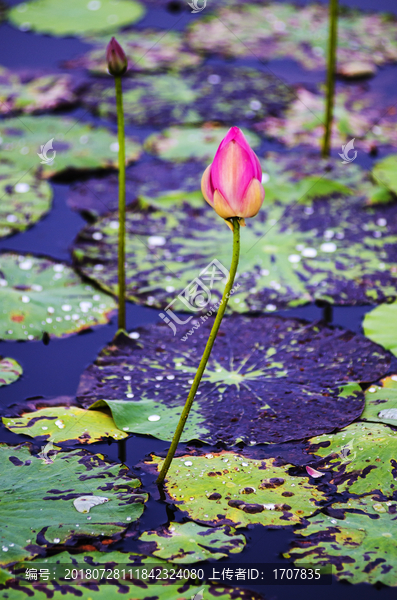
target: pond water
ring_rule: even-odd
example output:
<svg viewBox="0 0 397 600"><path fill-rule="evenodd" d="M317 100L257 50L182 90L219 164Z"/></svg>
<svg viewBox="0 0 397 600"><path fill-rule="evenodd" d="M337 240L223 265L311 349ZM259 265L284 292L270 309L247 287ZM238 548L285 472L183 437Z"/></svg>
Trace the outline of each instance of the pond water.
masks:
<svg viewBox="0 0 397 600"><path fill-rule="evenodd" d="M40 342L0 342L0 356L12 355L23 367L23 377L12 385L3 387L0 392L1 407L16 410L20 403L28 399L74 396L83 370L94 361L100 349L111 341L117 329L116 316L109 324L60 340L53 339L47 344ZM70 248L77 234L86 223L84 217L69 208L66 202L72 181L59 178L52 185L54 194L53 207L47 216L26 232L0 240L0 250L10 250L48 256L71 264ZM68 72L60 64L85 52L90 46L74 38L57 38L19 31L6 22L0 25L0 64L10 68L33 68L38 71ZM395 589L362 585L351 586L334 580L332 586L313 587L307 586L254 586L254 590L261 593L267 600L314 599L320 595L324 599L351 600L352 596L368 600L395 598ZM217 564L225 566L231 563L287 563L280 555L288 546L293 537L292 529L266 529L256 526L244 532L248 541L246 548L237 558L224 559ZM131 435L126 441L89 445L89 451L102 453L111 460L124 462L131 467L138 464L150 452L164 452L169 444L145 436ZM331 312L312 304L306 306L275 313L315 321L324 317L334 325L361 332L363 315L372 307L334 307ZM252 66L264 72L269 70L287 83L313 84L324 80L324 72L306 71L292 60L273 60L266 65L253 58L235 61L236 65ZM149 27L161 30L182 30L198 17L190 14L183 3L174 2L169 8L151 6L137 28ZM161 500L152 476L141 472L143 487L152 495L141 520L143 529L152 529L169 521L182 518ZM397 102L396 85L397 66L386 66L366 85L372 90L376 89L391 104ZM160 321L158 310L127 303L127 330ZM397 15L397 4L395 0L346 0L343 5L376 11L388 11ZM0 441L13 444L32 440L25 436L15 435L0 424ZM81 109L64 112L75 119L99 124L102 120ZM133 127L129 125L126 132L142 140L155 130L147 127ZM128 537L112 546L113 549L136 551L136 540ZM262 155L265 150L280 150L281 144L264 141L257 152ZM375 159L361 153L356 161L368 169ZM271 447L272 456L285 452L285 446ZM222 65L224 61L210 58L207 64ZM263 457L271 453L265 446L259 450ZM145 154L140 161L150 163L153 159ZM18 4L17 0L7 0L8 5ZM297 0L299 5L308 4L305 0ZM106 122L115 132L115 126ZM85 77L82 72L74 75Z"/></svg>

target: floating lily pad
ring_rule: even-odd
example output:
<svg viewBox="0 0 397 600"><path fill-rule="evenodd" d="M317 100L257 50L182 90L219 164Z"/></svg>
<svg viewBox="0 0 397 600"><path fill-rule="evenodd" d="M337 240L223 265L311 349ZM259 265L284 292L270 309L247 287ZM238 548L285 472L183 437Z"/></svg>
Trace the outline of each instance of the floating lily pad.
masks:
<svg viewBox="0 0 397 600"><path fill-rule="evenodd" d="M0 315L0 338L8 340L26 340L41 339L44 331L52 337L62 337L99 324L107 323L111 312L117 308L113 298L84 283L69 266L47 259L35 257L31 255L19 255L11 253L2 253L0 257L0 304L2 308Z"/></svg>
<svg viewBox="0 0 397 600"><path fill-rule="evenodd" d="M35 412L23 413L21 417L11 418L3 417L3 422L6 427L15 433L27 435L31 437L40 437L47 438L53 442L61 442L67 440L77 440L84 444L93 443L105 437L111 437L118 440L125 438L129 435L117 428L111 416L102 411L89 411L73 406L43 408Z"/></svg>
<svg viewBox="0 0 397 600"><path fill-rule="evenodd" d="M362 92L356 89L344 89L337 92L335 98L334 118L331 145L339 149L349 141L353 139L356 148L370 151L381 145L397 145L396 122L396 111L394 107L384 108L376 95ZM324 134L325 110L325 98L323 93L313 93L300 87L297 91L297 98L286 111L284 117L276 117L270 116L256 126L258 130L263 131L267 135L278 139L290 147L302 144L320 148ZM357 155L352 149L346 158L354 160Z"/></svg>
<svg viewBox="0 0 397 600"><path fill-rule="evenodd" d="M240 441L260 443L284 441L309 437L314 432L329 431L347 424L359 416L363 409L364 395L359 386L347 383L378 379L388 371L391 356L363 337L349 332L320 325L311 325L299 320L270 317L251 318L236 316L224 320L183 433L182 440L198 439L210 443L221 441L232 445ZM213 317L200 324L188 344L162 322L132 335L139 338L119 337L102 350L96 361L82 374L77 395L78 399L85 407L98 400L92 408L109 407L118 429L149 435L171 441L212 325Z"/></svg>
<svg viewBox="0 0 397 600"><path fill-rule="evenodd" d="M206 123L202 128L187 127L181 128L175 127L171 127L157 134L153 134L146 139L144 146L147 151L159 156L165 160L182 162L193 158L201 160L207 160L212 159L220 143L227 133L229 128ZM243 130L250 146L254 148L260 144L260 138L251 132Z"/></svg>
<svg viewBox="0 0 397 600"><path fill-rule="evenodd" d="M52 189L48 183L39 179L30 171L26 172L18 171L12 166L0 164L0 194L1 198L0 211L0 238L18 232L23 231L36 222L50 210L52 201Z"/></svg>
<svg viewBox="0 0 397 600"><path fill-rule="evenodd" d="M193 520L210 525L231 524L237 528L255 524L285 526L301 523L304 518L314 513L324 498L324 494L308 482L307 478L293 477L287 473L291 465L277 466L277 461L273 458L262 460L249 459L241 455L223 451L202 456L194 456L186 455L174 458L167 476L165 488L172 502ZM153 455L153 462L160 470L163 459Z"/></svg>
<svg viewBox="0 0 397 600"><path fill-rule="evenodd" d="M227 526L215 528L206 528L190 522L180 523L175 522L165 529L143 533L139 539L144 542L149 542L148 551L155 556L177 564L191 564L209 559L216 560L241 552L244 548L246 541L244 535L234 535L235 530Z"/></svg>
<svg viewBox="0 0 397 600"><path fill-rule="evenodd" d="M329 466L334 472L333 481L341 492L345 490L355 494L366 494L378 490L386 495L391 495L397 488L396 478L397 474L397 463L395 458L397 450L397 431L385 425L372 423L354 423L334 435L323 435L310 440L311 445L310 451L325 458L324 465Z"/></svg>
<svg viewBox="0 0 397 600"><path fill-rule="evenodd" d="M77 96L74 92L71 77L63 75L51 75L34 78L24 83L18 75L11 71L0 67L0 114L8 115L17 112L31 113L39 111L49 110L74 104L77 100Z"/></svg>
<svg viewBox="0 0 397 600"><path fill-rule="evenodd" d="M396 319L397 313L397 302L389 304L382 304L370 312L365 315L363 323L364 332L367 337L390 351L397 356L397 323Z"/></svg>
<svg viewBox="0 0 397 600"><path fill-rule="evenodd" d="M194 192L200 196L200 201L202 205L202 194L198 190L200 186L201 177L205 167L204 163L193 161L181 164L175 163L167 163L154 159L153 161L140 163L129 167L126 172L126 199L127 205L132 203L139 196L144 196L153 205L155 197L170 190L179 190L183 189ZM113 210L118 209L118 173L111 173L105 177L92 178L87 182L77 181L71 185L67 200L68 206L74 210L82 211L89 214L94 218Z"/></svg>
<svg viewBox="0 0 397 600"><path fill-rule="evenodd" d="M297 7L290 4L274 2L264 6L253 5L221 8L215 16L202 17L192 24L188 36L188 41L191 47L199 52L220 53L227 57L253 57L266 60L277 58L290 57L299 62L307 69L324 69L326 65L329 21L328 5L315 4L303 7ZM397 60L397 43L396 24L394 18L381 14L368 14L357 11L349 10L344 7L338 18L338 38L337 59L338 71L348 75L350 63L368 63L373 67ZM353 69L354 77L358 69Z"/></svg>
<svg viewBox="0 0 397 600"><path fill-rule="evenodd" d="M48 178L55 174L70 169L77 169L81 170L116 167L118 163L118 147L117 136L102 128L95 128L72 119L58 116L26 116L22 119L16 118L4 120L0 124L0 136L2 140L0 146L0 163L5 162L15 166L18 171L35 169L41 167L43 177ZM126 138L126 163L139 159L140 151L140 146L130 138ZM42 160L37 154L43 152L41 147L47 145L51 140L53 148L48 147L45 158L51 161L43 165Z"/></svg>
<svg viewBox="0 0 397 600"><path fill-rule="evenodd" d="M366 582L371 584L380 583L390 586L396 586L397 547L393 532L396 525L397 502L379 502L376 497L367 497L360 499L351 499L346 504L338 503L332 505L331 509L345 512L342 519L320 514L312 518L308 527L298 532L304 538L294 543L293 549L283 555L289 559L293 559L296 565L305 564L316 566L333 564L333 573L338 578L354 584Z"/></svg>
<svg viewBox="0 0 397 600"><path fill-rule="evenodd" d="M395 194L397 194L397 177L396 173L397 169L397 155L393 154L388 156L382 160L377 163L372 170L372 174L376 182L381 186L386 188Z"/></svg>
<svg viewBox="0 0 397 600"><path fill-rule="evenodd" d="M22 374L23 370L21 366L17 361L13 359L8 357L4 358L0 357L0 386L8 385L18 380Z"/></svg>
<svg viewBox="0 0 397 600"><path fill-rule="evenodd" d="M78 0L70 0L66 3L61 0L33 0L15 6L11 8L8 15L11 22L22 31L28 31L32 30L39 33L57 36L85 36L116 31L122 27L133 23L141 19L145 12L144 7L135 0L91 0L82 2Z"/></svg>
<svg viewBox="0 0 397 600"><path fill-rule="evenodd" d="M127 76L137 72L156 71L165 69L176 71L190 67L196 67L202 62L202 58L197 54L186 49L180 32L169 30L164 36L163 32L152 30L144 30L140 31L126 31L117 33L117 39L127 54L129 61L129 68L127 72ZM84 55L76 59L71 60L66 63L67 68L83 68L89 70L92 74L109 76L106 61L106 47L109 41L109 36L98 38L91 38L86 40L94 45L94 48Z"/></svg>
<svg viewBox="0 0 397 600"><path fill-rule="evenodd" d="M264 117L268 114L279 114L294 97L291 88L270 74L261 73L259 78L257 70L248 68L205 67L200 69L199 73L161 74L136 77L131 81L125 81L123 88L123 99L126 119L132 123L165 126L171 123L192 124L210 120L227 123L248 124ZM95 83L85 96L85 103L101 116L106 117L110 116L116 119L116 103L113 88L108 84Z"/></svg>
<svg viewBox="0 0 397 600"><path fill-rule="evenodd" d="M83 450L57 454L53 463L46 462L30 453L28 444L13 447L2 444L0 454L1 470L4 483L0 492L2 511L2 530L0 536L0 543L3 550L0 555L1 565L36 556L40 551L40 547L65 542L76 535L90 536L113 535L122 531L132 522L137 520L143 512L143 504L147 498L146 494L134 493L140 485L139 480L130 476L128 468L124 465L107 463L101 455L93 455ZM76 510L72 500L84 495L106 496L110 501L94 507L90 512L91 519Z"/></svg>
<svg viewBox="0 0 397 600"><path fill-rule="evenodd" d="M366 392L366 398L365 409L361 417L362 420L368 421L385 423L390 425L397 426L397 375L393 375L383 379L380 383L382 387L378 385L372 385Z"/></svg>
<svg viewBox="0 0 397 600"><path fill-rule="evenodd" d="M322 163L318 158L270 156L263 162L268 182L263 183L269 194L256 218L247 220L247 227L241 231L241 255L234 293L229 303L231 309L237 312L274 310L306 303L318 299L345 305L377 303L397 296L397 214L394 204L382 204L372 207L366 207L367 194L374 187L365 173L353 165L344 165L333 162L332 170L327 170L329 162ZM192 310L188 303L181 300L181 295L215 259L228 270L231 259L232 236L225 224L202 199L202 209L191 205L191 196L187 193L183 204L183 191L179 190L174 196L176 202L170 211L172 193L167 195L164 210L128 210L126 224L127 297L133 301L161 308L171 305L171 310ZM114 212L81 231L75 242L74 255L77 268L109 292L117 294L117 256L118 214ZM211 301L219 300L224 288L224 281L220 278L212 281ZM156 197L154 205L159 207L162 199ZM202 313L211 307L207 301ZM194 306L195 315L199 307Z"/></svg>

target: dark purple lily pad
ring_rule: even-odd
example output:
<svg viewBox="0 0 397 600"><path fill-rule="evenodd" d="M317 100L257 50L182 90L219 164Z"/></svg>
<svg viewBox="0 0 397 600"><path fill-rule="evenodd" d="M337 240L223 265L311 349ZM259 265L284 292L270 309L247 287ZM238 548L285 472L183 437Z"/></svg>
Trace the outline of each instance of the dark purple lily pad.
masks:
<svg viewBox="0 0 397 600"><path fill-rule="evenodd" d="M254 443L277 442L303 438L349 424L360 415L364 407L364 395L357 383L378 379L389 370L391 355L362 336L320 324L310 325L303 321L270 316L254 318L235 316L224 319L183 435L183 440L200 439L208 443L224 442L232 445L240 441ZM210 318L196 324L194 333L187 343L162 322L132 335L136 340L122 335L103 349L96 360L82 375L77 395L80 402L86 407L97 401L95 408L109 406L118 429L148 434L162 439L171 440L214 319ZM190 324L181 331L186 333Z"/></svg>
<svg viewBox="0 0 397 600"><path fill-rule="evenodd" d="M182 165L177 163L168 163L155 159L150 162L144 162L138 165L133 165L126 169L126 199L127 205L132 204L140 196L146 196L152 199L165 191L179 190L192 191L199 189L201 177L205 167L204 163L193 161L187 162ZM71 185L67 201L68 206L72 209L86 213L95 218L99 216L118 209L118 173L113 173L103 177L93 178L86 181L78 181Z"/></svg>
<svg viewBox="0 0 397 600"><path fill-rule="evenodd" d="M173 73L135 76L132 80L125 79L123 83L123 98L126 121L139 125L146 124L161 126L173 124L193 124L211 120L229 124L246 125L264 118L269 115L278 116L295 96L292 88L271 74L259 72L255 69L242 67L209 66L200 69L198 73L190 72L178 74ZM116 103L112 82L107 81L93 84L84 99L85 103L96 113L103 117L110 117L116 120Z"/></svg>
<svg viewBox="0 0 397 600"><path fill-rule="evenodd" d="M247 220L247 227L241 231L241 255L235 292L229 306L236 312L267 311L302 304L318 299L348 305L377 303L397 296L397 215L394 203L366 207L366 203L374 188L365 172L353 164L343 165L336 160L321 162L318 157L284 156L273 154L264 159L266 200L256 218ZM190 310L180 299L180 294L216 259L228 270L231 258L232 234L225 224L203 200L197 204L197 196L179 191L154 200L157 210L140 210L137 206L127 212L126 262L127 266L127 297L135 302L163 308L172 303L172 310ZM74 257L77 268L107 291L117 293L117 256L118 214L114 212L81 230L74 245ZM218 301L225 285L222 281L214 281L210 294Z"/></svg>

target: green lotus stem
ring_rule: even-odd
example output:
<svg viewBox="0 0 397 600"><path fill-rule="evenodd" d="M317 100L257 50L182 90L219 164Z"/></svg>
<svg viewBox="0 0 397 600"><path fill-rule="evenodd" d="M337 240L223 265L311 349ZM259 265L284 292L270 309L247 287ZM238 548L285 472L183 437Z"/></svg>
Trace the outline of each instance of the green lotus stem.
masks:
<svg viewBox="0 0 397 600"><path fill-rule="evenodd" d="M126 211L125 204L125 199L126 195L125 190L125 142L124 119L122 89L122 83L120 75L114 77L115 83L117 111L118 133L118 139L119 149L118 153L119 171L119 224L118 247L118 330L126 330L125 297L125 215Z"/></svg>
<svg viewBox="0 0 397 600"><path fill-rule="evenodd" d="M216 318L213 325L197 371L182 413L166 458L157 479L157 483L162 483L167 474L176 450L196 394L198 388L209 358L219 329L227 306L230 294L234 281L239 261L240 249L240 224L238 218L234 217L230 220L233 222L233 253L229 276L228 280L225 287Z"/></svg>
<svg viewBox="0 0 397 600"><path fill-rule="evenodd" d="M330 0L329 11L330 15L329 20L329 35L328 54L327 77L326 102L325 121L325 129L323 141L322 154L323 157L328 157L330 153L334 104L335 84L336 59L337 45L337 30L338 8L338 0Z"/></svg>

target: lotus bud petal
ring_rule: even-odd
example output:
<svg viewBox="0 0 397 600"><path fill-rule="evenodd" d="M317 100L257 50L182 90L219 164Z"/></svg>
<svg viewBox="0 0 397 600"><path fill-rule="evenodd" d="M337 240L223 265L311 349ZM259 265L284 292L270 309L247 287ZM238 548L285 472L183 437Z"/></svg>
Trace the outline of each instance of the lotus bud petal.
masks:
<svg viewBox="0 0 397 600"><path fill-rule="evenodd" d="M321 472L320 472L313 468L309 466L306 466L306 470L309 475L310 476L314 478L318 478L323 476L325 474Z"/></svg>
<svg viewBox="0 0 397 600"><path fill-rule="evenodd" d="M237 127L232 127L222 141L216 153L212 164L208 166L202 177L201 187L204 198L222 218L229 219L239 217L241 225L245 225L244 218L252 217L257 214L264 200L265 192L261 182L262 176L262 170L258 158L250 147L241 130Z"/></svg>
<svg viewBox="0 0 397 600"><path fill-rule="evenodd" d="M116 76L120 76L124 74L127 70L128 66L128 61L123 49L113 36L107 47L106 54L106 58L108 66L108 70L111 75Z"/></svg>

